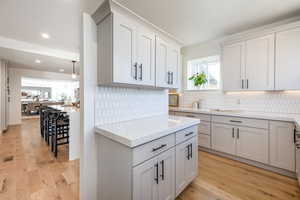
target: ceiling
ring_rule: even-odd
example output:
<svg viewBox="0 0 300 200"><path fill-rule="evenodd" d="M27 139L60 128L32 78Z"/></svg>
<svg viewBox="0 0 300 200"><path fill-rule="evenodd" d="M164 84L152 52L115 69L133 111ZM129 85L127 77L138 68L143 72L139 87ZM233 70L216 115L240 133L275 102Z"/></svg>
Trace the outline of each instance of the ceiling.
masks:
<svg viewBox="0 0 300 200"><path fill-rule="evenodd" d="M65 74L66 73L71 74L72 72L72 62L69 60L62 59L50 56L46 56L38 54L28 53L23 51L19 51L10 49L2 48L0 46L0 58L5 59L9 61L9 67L17 68L30 69L43 71L56 72L63 73L59 71L61 70L59 69L63 69ZM79 65L77 62L76 66L77 74L79 71ZM37 59L41 61L41 63L36 63L35 60Z"/></svg>
<svg viewBox="0 0 300 200"><path fill-rule="evenodd" d="M115 0L122 4L154 24L173 35L185 45L190 45L214 39L223 37L228 35L271 23L298 15L300 15L300 0L213 0L131 0ZM84 0L86 5L86 10L89 12L94 12L100 1L92 0Z"/></svg>
<svg viewBox="0 0 300 200"><path fill-rule="evenodd" d="M186 46L203 42L246 30L252 28L288 18L300 15L300 0L228 0L224 1L216 0L122 0L116 0L154 24L173 35ZM8 0L1 0L0 13L0 37L9 38L18 41L36 45L37 49L44 47L49 49L60 50L66 53L74 53L78 55L80 51L80 9L92 14L104 0ZM63 67L67 73L71 72L70 59L63 59L52 56L44 56L48 54L36 54L34 50L31 53L18 51L18 49L13 50L1 47L0 50L0 57L10 60L11 65L26 68L51 71L57 71ZM51 39L45 39L41 37L41 33L48 33ZM41 64L37 64L33 61L38 58L43 61Z"/></svg>
<svg viewBox="0 0 300 200"><path fill-rule="evenodd" d="M50 48L58 49L73 52L79 52L79 47L80 39L79 34L80 28L80 16L79 12L80 0L1 0L0 13L0 36L44 46ZM51 37L47 40L41 37L41 33L48 33Z"/></svg>

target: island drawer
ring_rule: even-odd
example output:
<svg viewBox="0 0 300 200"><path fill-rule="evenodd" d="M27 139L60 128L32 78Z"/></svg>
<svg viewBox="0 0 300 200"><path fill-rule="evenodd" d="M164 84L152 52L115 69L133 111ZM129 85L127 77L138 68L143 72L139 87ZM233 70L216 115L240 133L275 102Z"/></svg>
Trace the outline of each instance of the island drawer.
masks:
<svg viewBox="0 0 300 200"><path fill-rule="evenodd" d="M175 134L171 134L169 135L153 141L137 147L133 149L133 166L135 166L153 157L170 148L174 146L175 146Z"/></svg>
<svg viewBox="0 0 300 200"><path fill-rule="evenodd" d="M207 121L211 121L211 116L206 114L193 113L183 112L175 112L175 115L180 116L188 117L193 118L197 118L201 120Z"/></svg>
<svg viewBox="0 0 300 200"><path fill-rule="evenodd" d="M212 121L215 122L228 124L240 126L244 126L257 128L268 129L268 120L254 119L247 118L235 117L220 116L214 115L216 116L212 116Z"/></svg>
<svg viewBox="0 0 300 200"><path fill-rule="evenodd" d="M187 128L183 130L176 132L176 144L178 144L185 141L190 138L195 137L193 136L197 136L198 132L198 128L197 126L194 126Z"/></svg>

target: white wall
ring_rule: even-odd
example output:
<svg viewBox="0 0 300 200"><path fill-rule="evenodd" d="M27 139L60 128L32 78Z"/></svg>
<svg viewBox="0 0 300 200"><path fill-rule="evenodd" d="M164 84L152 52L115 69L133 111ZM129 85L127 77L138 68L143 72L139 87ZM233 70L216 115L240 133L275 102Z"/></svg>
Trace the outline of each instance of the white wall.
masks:
<svg viewBox="0 0 300 200"><path fill-rule="evenodd" d="M81 68L81 73L82 77L81 82L81 137L81 156L80 163L81 199L97 200L98 192L98 167L97 162L98 158L97 151L97 136L94 131L94 127L97 125L122 121L168 113L168 99L167 90L148 89L113 87L105 87L97 85L97 27L90 15L84 14L83 21L83 26L82 61L83 65Z"/></svg>
<svg viewBox="0 0 300 200"><path fill-rule="evenodd" d="M57 80L72 80L71 75L69 74L58 73L41 71L16 68L12 67L14 66L9 66L9 86L10 90L9 101L8 124L10 125L14 125L21 124L21 77L41 78Z"/></svg>
<svg viewBox="0 0 300 200"><path fill-rule="evenodd" d="M180 101L180 106L190 107L193 102L202 99L203 103L202 104L203 108L215 108L236 109L240 109L250 111L275 112L278 113L300 113L300 91L286 92L231 92L225 93L222 91L188 91L183 89L181 92ZM183 85L186 89L186 73L187 61L192 59L204 57L221 54L220 41L222 40L215 40L198 45L182 48L183 60Z"/></svg>

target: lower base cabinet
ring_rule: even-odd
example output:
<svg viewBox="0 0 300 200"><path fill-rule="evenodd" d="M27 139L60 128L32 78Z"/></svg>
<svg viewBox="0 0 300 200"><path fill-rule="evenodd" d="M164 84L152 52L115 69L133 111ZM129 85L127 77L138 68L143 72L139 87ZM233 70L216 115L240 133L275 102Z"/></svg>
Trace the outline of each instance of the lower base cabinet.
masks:
<svg viewBox="0 0 300 200"><path fill-rule="evenodd" d="M176 146L176 196L178 196L188 185L197 175L198 160L198 156L197 151L198 151L197 144L197 139L198 138L194 137L187 141L180 144Z"/></svg>
<svg viewBox="0 0 300 200"><path fill-rule="evenodd" d="M99 142L99 169L98 173L99 177L99 199L104 200L115 200L119 199L126 200L174 200L193 180L197 176L198 164L198 138L197 136L198 130L197 126L192 126L164 137L157 139L145 144L132 148L119 143L100 135Z"/></svg>
<svg viewBox="0 0 300 200"><path fill-rule="evenodd" d="M175 152L174 148L173 148L163 153L156 158L154 158L140 165L133 168L133 178L134 176L133 185L133 200L175 200L175 191L174 193L175 187Z"/></svg>
<svg viewBox="0 0 300 200"><path fill-rule="evenodd" d="M225 124L213 123L212 128L212 147L214 150L237 156L251 160L263 163L268 164L268 152L269 144L268 139L269 137L267 129L262 129L245 127L228 125Z"/></svg>

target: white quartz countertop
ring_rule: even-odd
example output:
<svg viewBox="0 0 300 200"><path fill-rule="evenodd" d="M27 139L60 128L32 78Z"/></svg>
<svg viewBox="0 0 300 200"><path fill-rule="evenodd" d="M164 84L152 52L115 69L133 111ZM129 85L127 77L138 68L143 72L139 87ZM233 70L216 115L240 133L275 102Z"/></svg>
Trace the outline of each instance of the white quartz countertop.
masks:
<svg viewBox="0 0 300 200"><path fill-rule="evenodd" d="M183 112L198 113L203 114L220 115L224 116L243 117L248 118L263 119L280 121L295 122L297 126L300 126L300 114L295 114L275 113L262 112L242 111L244 110L219 111L207 109L199 109L184 107L170 107L169 110L172 111Z"/></svg>
<svg viewBox="0 0 300 200"><path fill-rule="evenodd" d="M115 123L100 125L95 127L96 133L100 134L104 136L127 146L132 148L151 141L178 131L200 123L199 119L175 116L163 115L155 116L147 118L143 118L134 120L126 121Z"/></svg>

